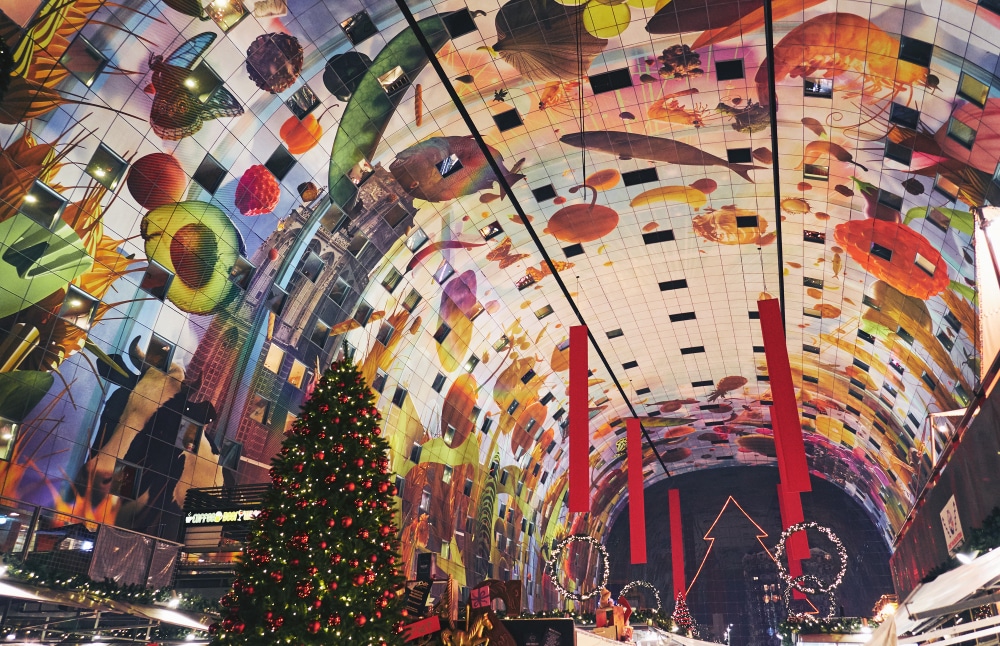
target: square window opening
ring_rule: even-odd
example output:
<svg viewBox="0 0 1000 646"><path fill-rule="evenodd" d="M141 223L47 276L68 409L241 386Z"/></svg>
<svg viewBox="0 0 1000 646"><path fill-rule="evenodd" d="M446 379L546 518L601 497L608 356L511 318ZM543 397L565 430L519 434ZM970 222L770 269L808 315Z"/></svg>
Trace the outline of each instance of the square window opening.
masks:
<svg viewBox="0 0 1000 646"><path fill-rule="evenodd" d="M803 178L807 180L822 181L829 181L829 167L815 164L803 164Z"/></svg>
<svg viewBox="0 0 1000 646"><path fill-rule="evenodd" d="M406 75L401 66L397 66L377 78L383 90L387 95L391 96L405 89L409 86L409 80Z"/></svg>
<svg viewBox="0 0 1000 646"><path fill-rule="evenodd" d="M129 164L119 155L101 142L94 152L86 168L86 173L110 191L115 191Z"/></svg>
<svg viewBox="0 0 1000 646"><path fill-rule="evenodd" d="M352 45L358 45L379 32L367 11L361 11L351 16L339 24Z"/></svg>
<svg viewBox="0 0 1000 646"><path fill-rule="evenodd" d="M283 180L291 171L297 162L284 145L279 145L275 151L273 152L265 163L265 167L270 171L279 182Z"/></svg>
<svg viewBox="0 0 1000 646"><path fill-rule="evenodd" d="M158 300L163 301L165 298L174 276L174 274L158 263L153 260L149 260L147 267L140 282L139 287Z"/></svg>
<svg viewBox="0 0 1000 646"><path fill-rule="evenodd" d="M716 61L716 74L719 81L735 80L744 78L744 65L742 59L732 59L734 60L720 61Z"/></svg>
<svg viewBox="0 0 1000 646"><path fill-rule="evenodd" d="M435 165L442 178L445 178L457 172L464 167L456 154L452 153L443 160Z"/></svg>
<svg viewBox="0 0 1000 646"><path fill-rule="evenodd" d="M415 252L421 248L428 240L428 237L422 228L417 228L406 240L405 245L410 252Z"/></svg>
<svg viewBox="0 0 1000 646"><path fill-rule="evenodd" d="M822 98L832 98L833 92L833 80L824 78L804 78L804 96Z"/></svg>
<svg viewBox="0 0 1000 646"><path fill-rule="evenodd" d="M300 120L304 119L320 105L320 100L308 85L304 85L293 93L289 98L285 100L285 104L294 115Z"/></svg>
<svg viewBox="0 0 1000 646"><path fill-rule="evenodd" d="M514 108L501 113L492 115L493 120L500 132L505 132L523 125L523 121L517 109Z"/></svg>

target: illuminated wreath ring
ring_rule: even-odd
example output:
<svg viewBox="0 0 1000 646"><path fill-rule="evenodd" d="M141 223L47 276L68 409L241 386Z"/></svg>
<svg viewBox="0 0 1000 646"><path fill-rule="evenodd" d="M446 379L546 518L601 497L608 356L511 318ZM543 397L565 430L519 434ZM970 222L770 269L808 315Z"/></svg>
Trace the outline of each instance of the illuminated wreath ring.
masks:
<svg viewBox="0 0 1000 646"><path fill-rule="evenodd" d="M641 587L647 588L652 590L655 596L656 606L653 612L659 613L661 609L661 598L658 590L654 585L649 582L641 580L636 580L629 583L623 587L619 595L621 597L623 597L634 588Z"/></svg>
<svg viewBox="0 0 1000 646"><path fill-rule="evenodd" d="M558 543L546 562L545 570L550 574L554 586L559 594L567 599L575 601L584 601L599 594L602 588L606 586L609 574L609 557L606 548L596 539L588 535L572 535ZM559 582L557 568L557 564L561 561L564 549L573 542L581 542L586 543L597 549L600 554L603 567L602 579L595 589L585 594L572 592L563 587Z"/></svg>
<svg viewBox="0 0 1000 646"><path fill-rule="evenodd" d="M838 536L829 528L814 522L803 522L791 526L783 531L775 551L774 558L778 568L780 577L790 587L798 590L806 594L830 593L841 584L846 573L848 558L847 552ZM784 562L786 543L787 539L793 534L806 529L814 529L826 535L836 548L840 562L840 570L832 582L824 586L821 581L815 577L808 577L815 581L815 587L805 587L806 577L790 577Z"/></svg>
<svg viewBox="0 0 1000 646"><path fill-rule="evenodd" d="M811 625L832 620L834 618L836 606L836 600L833 592L829 592L829 604L828 611L825 617L819 619L814 615L807 613L802 613L796 612L791 609L791 594L794 586L790 585L785 588L783 596L784 603L787 611L789 619L795 619ZM808 576L818 581L817 577ZM798 579L803 577L795 577Z"/></svg>

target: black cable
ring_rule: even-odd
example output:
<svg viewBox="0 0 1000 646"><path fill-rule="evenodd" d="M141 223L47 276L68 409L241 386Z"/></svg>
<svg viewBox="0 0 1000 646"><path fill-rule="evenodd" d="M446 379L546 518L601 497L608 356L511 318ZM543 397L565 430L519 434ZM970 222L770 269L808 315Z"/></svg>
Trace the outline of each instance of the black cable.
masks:
<svg viewBox="0 0 1000 646"><path fill-rule="evenodd" d="M773 187L774 195L775 221L777 242L779 299L781 307L782 328L786 331L786 310L785 306L783 244L781 217L781 194L779 165L777 107L774 55L774 45L772 0L764 0L763 6L768 90L769 96L769 116L771 135Z"/></svg>
<svg viewBox="0 0 1000 646"><path fill-rule="evenodd" d="M401 13L420 44L450 97L493 172L496 180L509 199L521 222L525 227L580 324L586 326L584 318L524 210L521 206L497 161L492 156L487 145L436 56L435 52L420 29L415 18L403 0L395 0ZM587 325L588 337L633 417L639 418L637 413L596 340L590 327ZM668 478L672 476L646 429L640 424L643 434Z"/></svg>

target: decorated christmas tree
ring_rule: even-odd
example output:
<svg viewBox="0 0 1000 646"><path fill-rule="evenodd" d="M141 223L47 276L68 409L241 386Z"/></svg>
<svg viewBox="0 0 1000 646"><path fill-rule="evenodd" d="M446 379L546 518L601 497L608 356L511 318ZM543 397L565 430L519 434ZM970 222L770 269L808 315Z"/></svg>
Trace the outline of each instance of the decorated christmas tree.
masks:
<svg viewBox="0 0 1000 646"><path fill-rule="evenodd" d="M698 633L697 624L690 612L683 592L679 592L676 597L674 611L672 617L674 623L681 633L685 634L692 637L697 637Z"/></svg>
<svg viewBox="0 0 1000 646"><path fill-rule="evenodd" d="M322 377L287 436L270 470L272 485L266 495L258 520L248 539L232 590L222 598L223 620L213 627L213 646L248 646L358 644L365 646L402 645L403 577L397 572L398 544L391 503L396 488L389 480L388 442L381 436L373 396L354 365L338 362Z"/></svg>

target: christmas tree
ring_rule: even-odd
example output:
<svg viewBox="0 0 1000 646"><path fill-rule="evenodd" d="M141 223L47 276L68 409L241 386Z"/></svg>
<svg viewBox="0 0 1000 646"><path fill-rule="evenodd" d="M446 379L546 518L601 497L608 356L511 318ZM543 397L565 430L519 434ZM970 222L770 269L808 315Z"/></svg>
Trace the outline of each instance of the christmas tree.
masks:
<svg viewBox="0 0 1000 646"><path fill-rule="evenodd" d="M692 637L697 637L698 633L697 624L690 612L683 592L678 592L675 602L675 608L672 617L674 623L680 632Z"/></svg>
<svg viewBox="0 0 1000 646"><path fill-rule="evenodd" d="M388 443L381 435L373 396L354 365L338 362L322 377L287 436L270 472L272 482L255 527L250 535L231 591L222 598L223 620L212 628L214 646L249 646L355 644L375 646L401 646L404 580L397 570L398 540L393 522L392 497L396 492L389 475Z"/></svg>

